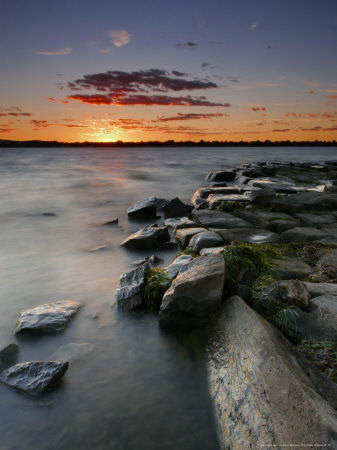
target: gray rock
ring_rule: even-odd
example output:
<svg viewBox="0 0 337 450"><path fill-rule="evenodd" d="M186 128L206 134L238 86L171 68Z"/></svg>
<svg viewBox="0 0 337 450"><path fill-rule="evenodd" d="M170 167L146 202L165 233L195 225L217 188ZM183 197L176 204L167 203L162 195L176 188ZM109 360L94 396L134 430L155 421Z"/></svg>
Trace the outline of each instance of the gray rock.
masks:
<svg viewBox="0 0 337 450"><path fill-rule="evenodd" d="M210 331L208 354L209 387L215 410L221 449L257 449L262 445L280 447L289 443L307 448L314 444L329 445L334 449L336 441L337 414L315 390L313 385L299 366L286 340L247 305L243 300L236 296L227 300Z"/></svg>
<svg viewBox="0 0 337 450"><path fill-rule="evenodd" d="M212 193L212 189L208 188L198 188L194 193L191 198L191 201L194 206L197 206L197 204L199 201L198 199L202 200L206 200L208 196L208 195Z"/></svg>
<svg viewBox="0 0 337 450"><path fill-rule="evenodd" d="M286 280L276 281L266 288L264 290L262 295L267 297L272 297L281 302L296 306L304 310L308 311L310 308L310 294L308 289L305 284L300 281L296 279L294 280Z"/></svg>
<svg viewBox="0 0 337 450"><path fill-rule="evenodd" d="M173 282L169 290L165 293L159 313L159 323L162 327L175 328L194 328L204 326L221 304L225 271L224 258L220 255L216 256L201 256L184 265L176 279Z"/></svg>
<svg viewBox="0 0 337 450"><path fill-rule="evenodd" d="M17 333L24 331L58 332L63 331L70 320L78 311L82 305L80 302L69 300L65 300L41 305L25 311L20 314L15 331Z"/></svg>
<svg viewBox="0 0 337 450"><path fill-rule="evenodd" d="M68 368L69 362L51 361L47 362L39 361L34 361L32 362L24 362L13 366L8 369L1 372L0 375L0 381L10 386L26 392L32 395L38 395L44 392L48 388L59 380L64 374Z"/></svg>
<svg viewBox="0 0 337 450"><path fill-rule="evenodd" d="M117 304L122 311L128 311L133 310L142 306L142 289L144 285L145 281L145 277L149 267L147 263L142 265L129 272L125 273L120 276L119 284L117 288L116 296Z"/></svg>
<svg viewBox="0 0 337 450"><path fill-rule="evenodd" d="M178 229L175 234L175 238L181 248L184 249L189 243L191 238L195 235L201 232L205 232L205 229L200 227L198 228L190 228Z"/></svg>
<svg viewBox="0 0 337 450"><path fill-rule="evenodd" d="M172 262L172 263L164 268L168 275L171 279L175 278L178 274L180 270L186 263L191 261L193 256L189 255L182 255L178 257Z"/></svg>
<svg viewBox="0 0 337 450"><path fill-rule="evenodd" d="M222 246L218 247L204 248L200 250L200 256L204 256L217 255L221 253L224 249L224 246Z"/></svg>
<svg viewBox="0 0 337 450"><path fill-rule="evenodd" d="M270 189L275 190L273 191L277 193L290 194L295 194L297 193L297 189L295 187L293 183L281 182L277 179L264 179L262 180L253 180L248 183L253 186L265 189Z"/></svg>
<svg viewBox="0 0 337 450"><path fill-rule="evenodd" d="M130 236L121 243L122 246L133 249L153 249L170 240L170 238L167 227L145 226L147 227L142 228Z"/></svg>
<svg viewBox="0 0 337 450"><path fill-rule="evenodd" d="M64 345L55 350L50 357L50 361L67 361L71 363L81 360L85 359L89 354L93 352L94 348L93 344L82 342L84 343L77 343L73 342Z"/></svg>
<svg viewBox="0 0 337 450"><path fill-rule="evenodd" d="M134 204L127 209L127 213L129 217L131 217L139 219L148 219L155 218L156 216L156 197L152 197L147 199L139 201Z"/></svg>
<svg viewBox="0 0 337 450"><path fill-rule="evenodd" d="M326 265L331 266L335 268L337 268L337 249L333 250L330 250L323 254L319 261L320 265Z"/></svg>
<svg viewBox="0 0 337 450"><path fill-rule="evenodd" d="M265 225L271 222L281 220L288 221L292 221L296 222L292 216L288 214L280 212L272 212L261 210L255 208L253 209L238 209L235 214L239 217L257 225L265 227Z"/></svg>
<svg viewBox="0 0 337 450"><path fill-rule="evenodd" d="M237 195L241 194L241 190L239 188L235 187L218 187L216 186L211 188L211 191L209 195L211 194L216 195ZM208 198L209 196L205 197Z"/></svg>
<svg viewBox="0 0 337 450"><path fill-rule="evenodd" d="M311 296L311 297L315 297L323 295L332 295L337 296L337 284L331 283L320 283L304 282L304 283L308 289Z"/></svg>
<svg viewBox="0 0 337 450"><path fill-rule="evenodd" d="M230 214L219 211L211 210L194 210L192 214L194 220L202 226L206 228L216 228L220 229L227 228L238 228L249 227L249 223L244 220Z"/></svg>
<svg viewBox="0 0 337 450"><path fill-rule="evenodd" d="M210 182L230 181L231 181L235 179L236 173L234 170L223 170L215 172L209 174L206 176L206 180Z"/></svg>
<svg viewBox="0 0 337 450"><path fill-rule="evenodd" d="M330 223L335 223L336 219L334 215L326 213L326 214L301 213L295 213L294 216L300 220L304 226L314 227Z"/></svg>
<svg viewBox="0 0 337 450"><path fill-rule="evenodd" d="M224 243L224 241L222 237L217 233L212 231L204 231L195 235L191 238L188 246L193 249L199 252L204 248L215 246L218 246Z"/></svg>
<svg viewBox="0 0 337 450"><path fill-rule="evenodd" d="M256 190L251 192L250 195L250 200L253 205L264 206L269 206L271 203L276 197L276 191L273 189L269 188L265 188L265 189Z"/></svg>
<svg viewBox="0 0 337 450"><path fill-rule="evenodd" d="M17 358L19 350L19 346L14 343L10 343L12 344L7 345L4 349L0 351L0 371L9 367L14 364Z"/></svg>
<svg viewBox="0 0 337 450"><path fill-rule="evenodd" d="M277 234L270 231L264 229L250 228L236 228L234 229L214 229L217 233L221 235L226 242L231 242L235 240L250 243L260 244L263 243L276 243L280 241L280 236Z"/></svg>
<svg viewBox="0 0 337 450"><path fill-rule="evenodd" d="M173 233L175 233L177 229L189 228L198 227L198 225L194 222L186 217L182 217L180 218L172 218L164 220L164 225L168 227L169 230L172 230Z"/></svg>
<svg viewBox="0 0 337 450"><path fill-rule="evenodd" d="M329 237L330 235L329 233L323 230L320 230L316 228L308 227L295 227L288 230L284 231L281 235L282 242L295 242L314 241L325 238Z"/></svg>
<svg viewBox="0 0 337 450"><path fill-rule="evenodd" d="M310 266L300 259L293 258L291 259L283 259L275 261L275 265L272 270L282 279L286 280L293 279L302 279L307 277L315 271Z"/></svg>
<svg viewBox="0 0 337 450"><path fill-rule="evenodd" d="M316 192L312 192L306 191L285 198L273 200L271 206L273 209L281 211L298 213L306 210L309 211L329 211L337 209L337 194L329 194Z"/></svg>
<svg viewBox="0 0 337 450"><path fill-rule="evenodd" d="M265 225L265 228L269 230L277 233L281 233L285 231L295 227L299 227L301 225L300 221L290 220L275 220Z"/></svg>
<svg viewBox="0 0 337 450"><path fill-rule="evenodd" d="M193 207L182 202L180 199L176 197L170 201L162 208L164 212L166 218L170 218L183 217L187 215L192 211Z"/></svg>
<svg viewBox="0 0 337 450"><path fill-rule="evenodd" d="M236 202L248 204L250 200L246 195L236 194L229 195L229 194L222 195L218 194L210 194L207 199L207 202L210 209L215 209L222 204L228 202Z"/></svg>

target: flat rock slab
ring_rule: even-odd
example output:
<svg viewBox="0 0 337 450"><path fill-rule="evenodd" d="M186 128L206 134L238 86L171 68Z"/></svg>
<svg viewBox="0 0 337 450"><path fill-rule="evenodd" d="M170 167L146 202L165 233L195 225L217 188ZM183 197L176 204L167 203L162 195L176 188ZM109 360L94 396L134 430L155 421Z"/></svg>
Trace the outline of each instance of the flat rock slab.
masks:
<svg viewBox="0 0 337 450"><path fill-rule="evenodd" d="M289 259L284 259L275 261L275 265L272 270L283 280L296 279L302 279L307 277L315 271L310 266L300 259L293 258Z"/></svg>
<svg viewBox="0 0 337 450"><path fill-rule="evenodd" d="M205 228L197 227L199 228L190 228L178 229L175 234L175 238L178 243L180 247L184 249L189 244L190 240L193 236L197 234L205 231Z"/></svg>
<svg viewBox="0 0 337 450"><path fill-rule="evenodd" d="M332 295L337 296L337 284L333 283L320 283L304 282L310 293L311 297L315 297L323 295Z"/></svg>
<svg viewBox="0 0 337 450"><path fill-rule="evenodd" d="M295 219L292 216L286 213L280 212L271 212L257 209L238 209L236 213L237 216L248 221L252 223L266 223L278 220L283 220L290 221Z"/></svg>
<svg viewBox="0 0 337 450"><path fill-rule="evenodd" d="M0 371L9 367L14 364L17 358L19 351L19 346L14 343L10 343L12 344L7 345L4 349L0 351Z"/></svg>
<svg viewBox="0 0 337 450"><path fill-rule="evenodd" d="M221 253L224 249L226 247L222 246L219 246L221 247L216 247L204 248L200 250L200 255L203 256L217 255Z"/></svg>
<svg viewBox="0 0 337 450"><path fill-rule="evenodd" d="M319 261L320 264L323 265L333 266L333 267L337 268L337 248L336 250L332 250L328 252L327 252L323 255L322 256Z"/></svg>
<svg viewBox="0 0 337 450"><path fill-rule="evenodd" d="M117 304L122 311L128 311L136 309L142 307L142 289L144 285L145 281L145 277L149 267L147 263L145 263L129 272L125 273L120 276L119 284L117 288L116 296Z"/></svg>
<svg viewBox="0 0 337 450"><path fill-rule="evenodd" d="M249 228L238 228L234 229L214 229L226 242L231 242L235 240L250 243L260 244L263 243L278 243L280 240L280 236L277 234L265 229Z"/></svg>
<svg viewBox="0 0 337 450"><path fill-rule="evenodd" d="M129 217L132 217L142 219L148 219L155 218L156 216L156 197L152 197L147 199L139 201L134 204L127 209L127 213Z"/></svg>
<svg viewBox="0 0 337 450"><path fill-rule="evenodd" d="M47 362L39 361L34 361L32 362L24 362L13 366L8 369L1 372L0 375L0 381L10 386L26 392L33 395L38 395L44 392L49 387L58 381L64 374L68 368L69 362L51 361Z"/></svg>
<svg viewBox="0 0 337 450"><path fill-rule="evenodd" d="M24 331L58 332L63 331L70 320L78 311L83 304L79 302L70 300L65 300L44 304L25 311L20 314L15 331L17 333Z"/></svg>
<svg viewBox="0 0 337 450"><path fill-rule="evenodd" d="M328 214L321 213L323 214L305 213L295 213L294 216L300 220L304 226L314 227L326 224L335 223L336 223L336 217L332 214Z"/></svg>
<svg viewBox="0 0 337 450"><path fill-rule="evenodd" d="M198 226L195 222L191 220L186 217L183 217L179 218L171 218L164 220L164 226L165 226L174 233L179 229L187 228L191 228L198 227Z"/></svg>
<svg viewBox="0 0 337 450"><path fill-rule="evenodd" d="M170 278L172 279L176 277L181 269L184 265L192 260L192 256L190 255L182 255L178 257L171 263L171 264L164 268L164 269Z"/></svg>
<svg viewBox="0 0 337 450"><path fill-rule="evenodd" d="M199 252L204 248L215 246L218 246L224 243L224 241L222 237L217 233L212 231L204 231L197 234L192 237L189 243L189 248L191 248Z"/></svg>
<svg viewBox="0 0 337 450"><path fill-rule="evenodd" d="M207 203L208 203L210 209L214 209L224 203L229 202L233 202L246 203L246 204L250 203L250 200L246 195L242 194L210 194L207 199Z"/></svg>
<svg viewBox="0 0 337 450"><path fill-rule="evenodd" d="M330 237L330 233L326 231L315 228L309 227L294 227L283 232L281 235L282 242L288 243L289 242L294 242L315 241L321 239Z"/></svg>
<svg viewBox="0 0 337 450"><path fill-rule="evenodd" d="M271 180L265 179L267 180L253 180L248 183L249 184L253 186L262 188L266 189L269 188L273 189L276 193L295 194L297 193L297 189L295 188L294 184L290 183L283 182L283 183L278 180Z"/></svg>
<svg viewBox="0 0 337 450"><path fill-rule="evenodd" d="M204 326L221 304L225 272L224 258L220 255L215 256L201 256L184 265L179 274L165 294L159 312L159 323L162 327L171 328L196 328Z"/></svg>
<svg viewBox="0 0 337 450"><path fill-rule="evenodd" d="M67 361L71 363L81 360L85 359L89 354L93 352L94 348L93 344L82 342L84 343L79 343L71 342L60 347L56 350L50 356L50 361Z"/></svg>
<svg viewBox="0 0 337 450"><path fill-rule="evenodd" d="M121 243L121 246L124 246L128 248L142 250L153 249L170 240L170 238L167 227L162 227L146 226L131 235Z"/></svg>
<svg viewBox="0 0 337 450"><path fill-rule="evenodd" d="M209 388L213 401L218 428L218 433L221 449L258 449L263 444L268 448L274 447L279 448L289 443L307 448L317 443L334 448L336 443L337 414L315 390L309 379L298 365L287 342L280 333L267 323L239 297L235 296L226 301L221 312L210 330L208 353Z"/></svg>
<svg viewBox="0 0 337 450"><path fill-rule="evenodd" d="M192 214L195 221L205 228L217 228L221 229L228 228L239 228L248 227L251 225L246 221L230 214L219 211L211 210L194 210Z"/></svg>

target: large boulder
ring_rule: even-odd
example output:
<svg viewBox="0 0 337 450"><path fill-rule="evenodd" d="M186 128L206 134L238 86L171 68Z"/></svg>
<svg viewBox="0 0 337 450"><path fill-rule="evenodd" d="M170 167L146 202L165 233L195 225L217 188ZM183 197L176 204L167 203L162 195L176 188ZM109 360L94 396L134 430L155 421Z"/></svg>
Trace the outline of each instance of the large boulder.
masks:
<svg viewBox="0 0 337 450"><path fill-rule="evenodd" d="M241 298L236 296L229 299L218 316L210 331L208 350L208 366L210 391L215 410L221 449L238 449L242 450L259 448L262 444L269 448L273 446L279 448L289 443L307 448L317 444L336 447L337 412L315 391L313 385L299 366L286 340L246 304Z"/></svg>
<svg viewBox="0 0 337 450"><path fill-rule="evenodd" d="M177 197L171 200L165 205L162 208L166 218L171 218L182 217L186 216L192 211L193 207L184 203L178 198Z"/></svg>
<svg viewBox="0 0 337 450"><path fill-rule="evenodd" d="M188 247L195 250L198 252L205 248L210 247L221 246L219 245L224 244L224 241L222 237L217 233L213 231L204 231L195 235L191 238Z"/></svg>
<svg viewBox="0 0 337 450"><path fill-rule="evenodd" d="M176 279L173 282L169 290L165 293L159 313L159 322L162 327L173 328L195 328L204 326L221 304L225 272L224 258L220 255L214 256L201 256L184 265Z"/></svg>
<svg viewBox="0 0 337 450"><path fill-rule="evenodd" d="M122 311L128 311L136 309L141 307L143 302L142 299L142 290L145 283L145 277L149 267L147 263L145 263L129 272L125 273L120 276L119 284L117 288L116 296L117 304Z"/></svg>
<svg viewBox="0 0 337 450"><path fill-rule="evenodd" d="M21 313L17 322L15 332L18 333L24 331L58 332L63 331L70 320L78 311L82 305L80 302L69 300L65 300L41 305L25 311Z"/></svg>
<svg viewBox="0 0 337 450"><path fill-rule="evenodd" d="M219 211L211 210L194 210L192 214L194 220L202 226L206 228L216 228L220 229L229 228L239 228L248 227L251 225L246 221L230 214Z"/></svg>
<svg viewBox="0 0 337 450"><path fill-rule="evenodd" d="M68 368L69 362L51 361L47 362L39 361L34 361L32 362L25 362L17 364L5 370L0 373L0 381L10 386L26 392L32 395L38 395L44 392L48 388L59 380L64 374Z"/></svg>
<svg viewBox="0 0 337 450"><path fill-rule="evenodd" d="M169 233L167 227L146 226L131 235L121 243L121 245L131 249L137 249L142 250L153 249L157 247L170 240Z"/></svg>
<svg viewBox="0 0 337 450"><path fill-rule="evenodd" d="M250 200L246 195L242 194L210 194L207 199L207 202L210 209L215 209L223 204L230 203L238 203L247 204L251 201Z"/></svg>
<svg viewBox="0 0 337 450"><path fill-rule="evenodd" d="M127 213L129 217L140 219L148 219L155 218L156 216L156 197L152 197L147 199L139 201L134 204L127 209Z"/></svg>
<svg viewBox="0 0 337 450"><path fill-rule="evenodd" d="M14 343L8 344L5 348L0 351L0 371L9 367L14 364L16 360L18 355L19 349L18 345Z"/></svg>

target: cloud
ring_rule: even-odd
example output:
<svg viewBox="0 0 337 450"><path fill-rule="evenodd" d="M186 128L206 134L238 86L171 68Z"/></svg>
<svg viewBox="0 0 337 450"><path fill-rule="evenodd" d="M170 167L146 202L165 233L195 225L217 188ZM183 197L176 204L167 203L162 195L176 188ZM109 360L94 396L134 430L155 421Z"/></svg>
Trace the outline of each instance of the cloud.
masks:
<svg viewBox="0 0 337 450"><path fill-rule="evenodd" d="M249 107L250 110L254 112L261 111L266 111L266 108L262 106L253 106Z"/></svg>
<svg viewBox="0 0 337 450"><path fill-rule="evenodd" d="M337 127L326 127L317 126L310 128L306 128L300 127L300 130L303 131L318 131L316 132L325 131L337 131Z"/></svg>
<svg viewBox="0 0 337 450"><path fill-rule="evenodd" d="M260 21L255 21L257 22L253 22L250 26L250 30L253 30L257 28L257 27L260 23Z"/></svg>
<svg viewBox="0 0 337 450"><path fill-rule="evenodd" d="M108 32L110 38L112 43L117 47L120 47L125 45L129 43L131 38L130 34L125 30L113 30Z"/></svg>
<svg viewBox="0 0 337 450"><path fill-rule="evenodd" d="M0 133L8 133L14 131L14 129L12 128L6 127L2 127L4 128L0 128Z"/></svg>
<svg viewBox="0 0 337 450"><path fill-rule="evenodd" d="M64 104L68 104L69 102L70 101L59 100L53 97L46 97L45 100L56 102L58 102Z"/></svg>
<svg viewBox="0 0 337 450"><path fill-rule="evenodd" d="M76 128L90 128L90 125L70 124L51 123L46 120L39 120L33 119L29 121L35 128L35 130L38 130L42 128L57 127Z"/></svg>
<svg viewBox="0 0 337 450"><path fill-rule="evenodd" d="M226 116L226 117L230 116L228 114L218 113L205 113L207 114L199 113L189 113L185 114L181 113L179 113L175 116L167 117L159 117L151 122L159 122L176 121L193 120L208 119L212 119L218 117L222 117Z"/></svg>
<svg viewBox="0 0 337 450"><path fill-rule="evenodd" d="M104 54L111 54L111 50L109 49L98 49L98 52Z"/></svg>
<svg viewBox="0 0 337 450"><path fill-rule="evenodd" d="M318 87L320 86L320 82L317 82L305 80L300 80L300 82L307 86L312 87Z"/></svg>
<svg viewBox="0 0 337 450"><path fill-rule="evenodd" d="M176 47L178 47L190 50L194 50L199 46L198 44L194 42L188 41L189 42L181 43L176 44Z"/></svg>
<svg viewBox="0 0 337 450"><path fill-rule="evenodd" d="M286 129L274 129L271 131L276 132L287 132L292 131L288 128L284 128Z"/></svg>
<svg viewBox="0 0 337 450"><path fill-rule="evenodd" d="M337 95L328 95L328 98L332 100L336 100L337 99Z"/></svg>
<svg viewBox="0 0 337 450"><path fill-rule="evenodd" d="M72 53L72 48L65 48L61 49L53 51L35 51L34 53L39 55L52 56L67 55Z"/></svg>
<svg viewBox="0 0 337 450"><path fill-rule="evenodd" d="M207 100L204 96L200 97L182 96L178 97L174 97L170 95L156 95L155 93L167 93L183 91L214 89L219 87L217 84L206 79L186 79L187 75L177 71L168 72L160 69L148 69L150 70L129 72L119 71L110 71L103 73L99 73L88 75L68 83L68 87L73 91L97 91L91 95L82 93L68 96L68 99L77 100L85 103L97 105L178 105L201 106L222 106L226 107L231 106L227 103L215 103Z"/></svg>
<svg viewBox="0 0 337 450"><path fill-rule="evenodd" d="M289 112L285 114L285 117L291 117L297 119L333 119L337 118L337 112L329 113L329 112L309 113L301 113Z"/></svg>
<svg viewBox="0 0 337 450"><path fill-rule="evenodd" d="M21 109L22 108L10 106L12 107L5 108L1 108L0 117L13 117L32 116L32 113L25 112Z"/></svg>

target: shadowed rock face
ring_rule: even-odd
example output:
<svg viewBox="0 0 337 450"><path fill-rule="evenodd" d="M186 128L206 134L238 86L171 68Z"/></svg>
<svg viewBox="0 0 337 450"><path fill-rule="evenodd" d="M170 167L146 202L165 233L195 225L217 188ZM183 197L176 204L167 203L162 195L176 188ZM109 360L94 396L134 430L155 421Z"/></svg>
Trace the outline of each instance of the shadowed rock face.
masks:
<svg viewBox="0 0 337 450"><path fill-rule="evenodd" d="M248 227L251 225L246 221L230 214L219 211L211 210L194 210L192 214L197 223L204 227L209 228L217 228L221 229L230 228L239 228Z"/></svg>
<svg viewBox="0 0 337 450"><path fill-rule="evenodd" d="M68 362L52 361L47 362L39 361L35 361L31 362L25 362L15 365L4 371L0 374L0 381L10 386L26 392L33 395L38 395L44 392L49 387L61 378L68 368Z"/></svg>
<svg viewBox="0 0 337 450"><path fill-rule="evenodd" d="M9 367L13 364L17 358L19 350L18 344L12 343L8 345L4 348L4 349L0 351L0 371Z"/></svg>
<svg viewBox="0 0 337 450"><path fill-rule="evenodd" d="M75 315L82 305L80 302L69 300L59 301L42 305L29 310L24 311L20 315L17 323L15 332L30 331L58 332L63 331L70 319Z"/></svg>
<svg viewBox="0 0 337 450"><path fill-rule="evenodd" d="M131 235L120 244L123 246L133 249L152 249L160 245L165 242L169 241L170 238L167 227L146 226L138 231Z"/></svg>
<svg viewBox="0 0 337 450"><path fill-rule="evenodd" d="M222 311L218 316L210 331L208 350L208 366L210 391L213 399L218 425L218 435L222 449L259 449L263 443L268 449L272 446L280 447L284 444L302 445L306 448L318 443L336 448L337 414L320 395L316 393L310 381L298 365L286 340L272 326L267 323L239 297L235 296L226 301Z"/></svg>
<svg viewBox="0 0 337 450"><path fill-rule="evenodd" d="M146 219L155 218L156 216L156 199L155 197L151 197L151 198L137 202L133 205L128 208L127 211L129 217L132 217L140 219Z"/></svg>
<svg viewBox="0 0 337 450"><path fill-rule="evenodd" d="M145 276L149 268L148 262L129 272L122 274L120 278L119 284L117 289L116 298L118 306L120 307L122 311L127 311L132 310L138 308L142 306L142 299L141 292L145 282Z"/></svg>

